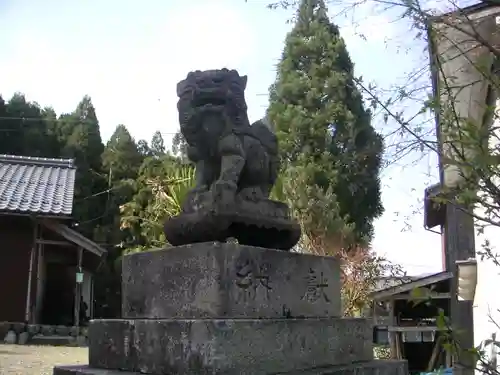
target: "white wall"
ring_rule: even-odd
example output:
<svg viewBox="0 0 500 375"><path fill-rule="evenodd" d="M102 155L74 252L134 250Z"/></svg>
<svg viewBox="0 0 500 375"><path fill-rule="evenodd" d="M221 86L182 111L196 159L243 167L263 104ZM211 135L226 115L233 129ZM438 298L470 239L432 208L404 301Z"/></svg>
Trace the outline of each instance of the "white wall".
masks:
<svg viewBox="0 0 500 375"><path fill-rule="evenodd" d="M500 325L500 300L499 296L500 288L500 267L496 266L489 260L481 260L479 256L477 257L478 265L478 281L476 289L476 294L474 302L474 344L477 348L484 340L491 338L494 332L496 335L496 341L500 341L500 330L497 324ZM479 250L487 237L498 253L500 250L500 227L486 229L484 235L476 235L476 251ZM486 355L485 360L491 360L491 353L494 349L498 354L498 349L495 349L492 345L482 348Z"/></svg>
<svg viewBox="0 0 500 375"><path fill-rule="evenodd" d="M496 324L500 325L500 292L500 267L494 265L492 261L488 259L481 260L481 256L477 256L478 266L478 280L474 305L474 333L475 345L478 346L483 340L491 338L491 333L496 333L498 341L500 339L500 330ZM476 253L481 250L485 240L488 240L493 248L493 252L500 253L500 227L495 227L486 227L483 234L476 234ZM494 150L500 148L500 142L496 139L490 139L490 149ZM480 218L483 214L483 210L479 209L475 212ZM496 119L495 127L500 126L500 119ZM497 108L500 108L500 100L497 100ZM500 178L497 184L500 185Z"/></svg>
<svg viewBox="0 0 500 375"><path fill-rule="evenodd" d="M490 338L492 333L496 333L500 340L500 330L491 320L489 316L491 314L494 320L500 325L500 313L496 310L500 309L500 300L499 296L500 288L500 271L499 267L493 265L491 261L485 260L481 261L478 256L478 281L476 289L476 294L474 302L474 341L476 346L480 344L483 340ZM488 237L492 242L496 242L497 249L500 249L500 228L495 228L491 230L487 230L484 236L477 236L477 240L476 249L480 246L485 237Z"/></svg>

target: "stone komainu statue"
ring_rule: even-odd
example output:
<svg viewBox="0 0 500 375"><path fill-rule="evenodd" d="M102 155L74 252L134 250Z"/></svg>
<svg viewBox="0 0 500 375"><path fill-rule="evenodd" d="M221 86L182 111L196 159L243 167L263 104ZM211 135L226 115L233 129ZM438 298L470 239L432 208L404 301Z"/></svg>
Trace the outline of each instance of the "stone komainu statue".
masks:
<svg viewBox="0 0 500 375"><path fill-rule="evenodd" d="M260 120L250 125L247 114L247 107L244 95L248 77L239 75L236 70L215 70L190 72L186 79L177 84L178 105L180 128L188 146L188 157L196 166L196 185L185 201L180 215L165 222L165 233L168 241L173 245L210 241L224 241L228 238L235 238L242 244L287 250L294 246L300 237L300 226L290 218L288 207L284 203L268 200L279 170L278 141L267 119Z"/></svg>

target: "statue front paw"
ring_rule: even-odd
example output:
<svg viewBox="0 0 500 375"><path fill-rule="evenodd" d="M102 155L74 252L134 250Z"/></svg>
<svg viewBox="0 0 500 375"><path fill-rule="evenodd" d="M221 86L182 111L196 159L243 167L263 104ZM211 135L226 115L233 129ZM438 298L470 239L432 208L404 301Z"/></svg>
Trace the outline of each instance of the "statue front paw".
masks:
<svg viewBox="0 0 500 375"><path fill-rule="evenodd" d="M238 196L242 198L242 199L254 202L257 202L266 198L262 191L263 190L259 187L248 187L243 189L242 189Z"/></svg>
<svg viewBox="0 0 500 375"><path fill-rule="evenodd" d="M197 186L189 191L184 202L182 206L182 211L185 213L193 213L201 209L205 205L207 200L207 196L209 189L207 185L201 185Z"/></svg>
<svg viewBox="0 0 500 375"><path fill-rule="evenodd" d="M195 186L190 192L190 193L195 194L205 193L209 191L209 186L204 184L203 185Z"/></svg>
<svg viewBox="0 0 500 375"><path fill-rule="evenodd" d="M212 189L213 197L213 202L215 206L220 207L226 207L231 206L234 202L235 197L237 189L237 185L231 182L223 181L219 181L214 184Z"/></svg>

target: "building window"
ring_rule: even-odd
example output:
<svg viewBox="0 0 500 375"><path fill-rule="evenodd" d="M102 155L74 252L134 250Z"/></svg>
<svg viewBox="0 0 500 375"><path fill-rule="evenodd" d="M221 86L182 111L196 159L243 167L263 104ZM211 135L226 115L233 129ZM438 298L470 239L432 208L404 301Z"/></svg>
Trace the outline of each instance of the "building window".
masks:
<svg viewBox="0 0 500 375"><path fill-rule="evenodd" d="M374 344L383 345L388 345L389 343L389 334L387 328L383 327L374 327L374 329L373 340Z"/></svg>
<svg viewBox="0 0 500 375"><path fill-rule="evenodd" d="M422 342L422 332L418 331L408 331L402 333L402 341L405 342Z"/></svg>
<svg viewBox="0 0 500 375"><path fill-rule="evenodd" d="M435 332L433 331L423 331L422 334L422 341L425 342L434 342L435 336Z"/></svg>

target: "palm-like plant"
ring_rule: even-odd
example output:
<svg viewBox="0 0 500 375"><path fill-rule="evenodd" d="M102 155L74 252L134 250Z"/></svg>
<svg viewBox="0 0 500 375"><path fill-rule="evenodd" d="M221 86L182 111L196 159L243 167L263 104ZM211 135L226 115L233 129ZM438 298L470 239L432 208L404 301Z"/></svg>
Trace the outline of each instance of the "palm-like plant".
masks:
<svg viewBox="0 0 500 375"><path fill-rule="evenodd" d="M182 204L185 200L189 191L194 187L195 179L195 169L189 166L183 166L175 170L173 174L165 183L165 188L162 193L165 217L171 217L179 214L181 210Z"/></svg>
<svg viewBox="0 0 500 375"><path fill-rule="evenodd" d="M279 174L271 191L270 198L284 203L287 203L286 196L283 174Z"/></svg>
<svg viewBox="0 0 500 375"><path fill-rule="evenodd" d="M166 172L164 176L146 178L141 181L142 187L136 195L135 199L127 203L121 207L121 225L122 229L131 228L136 228L137 240L141 245L128 249L126 253L140 251L153 247L161 246L166 242L163 231L163 223L165 219L178 215L181 211L182 205L190 189L194 186L195 178L195 171L191 166L185 165L169 168Z"/></svg>

